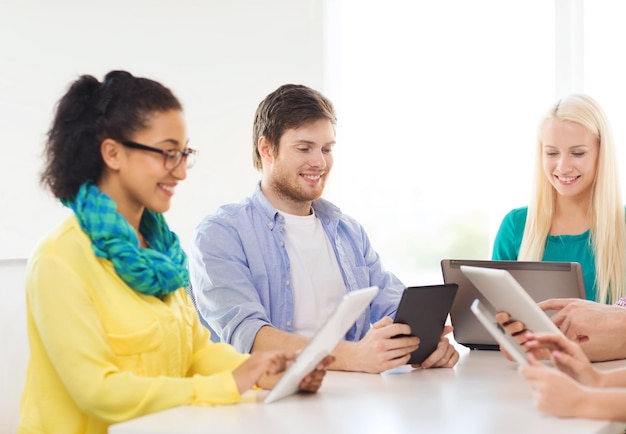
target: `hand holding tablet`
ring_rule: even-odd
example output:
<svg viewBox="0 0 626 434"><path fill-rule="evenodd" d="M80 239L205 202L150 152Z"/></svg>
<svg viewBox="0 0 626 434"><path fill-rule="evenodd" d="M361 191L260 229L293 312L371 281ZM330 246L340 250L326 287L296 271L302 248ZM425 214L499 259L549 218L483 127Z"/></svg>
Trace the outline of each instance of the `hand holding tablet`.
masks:
<svg viewBox="0 0 626 434"><path fill-rule="evenodd" d="M394 322L408 324L411 329L411 334L420 338L419 347L412 353L408 364L421 364L435 351L440 340L448 314L458 288L457 284L446 284L442 285L420 286L406 288L402 295Z"/></svg>
<svg viewBox="0 0 626 434"><path fill-rule="evenodd" d="M497 312L507 312L512 318L525 324L526 328L536 333L549 333L563 335L559 329L516 280L506 270L461 266L461 270L492 305ZM526 350L513 338L508 333L504 334L494 316L495 312L489 312L478 303L474 303L471 309L486 328L515 360L521 363L519 351L523 351L523 360L526 360Z"/></svg>
<svg viewBox="0 0 626 434"><path fill-rule="evenodd" d="M526 350L517 342L513 336L506 332L506 330L500 325L491 312L490 312L481 304L479 299L475 299L471 306L471 310L485 328L494 338L502 348L510 354L516 362L522 365L528 364L526 357Z"/></svg>
<svg viewBox="0 0 626 434"><path fill-rule="evenodd" d="M308 374L328 355L333 351L336 346L379 291L377 286L361 289L347 293L324 324L320 327L310 341L298 355L293 363L285 372L281 378L265 398L265 404L272 403L297 392L301 381Z"/></svg>

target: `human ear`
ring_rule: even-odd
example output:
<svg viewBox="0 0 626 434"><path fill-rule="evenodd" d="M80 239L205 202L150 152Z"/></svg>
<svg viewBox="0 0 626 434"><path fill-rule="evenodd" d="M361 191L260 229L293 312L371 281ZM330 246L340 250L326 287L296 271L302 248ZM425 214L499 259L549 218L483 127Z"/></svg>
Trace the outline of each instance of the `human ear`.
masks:
<svg viewBox="0 0 626 434"><path fill-rule="evenodd" d="M107 138L101 143L100 147L101 155L106 166L113 170L119 170L120 166L121 148L120 144L113 139Z"/></svg>
<svg viewBox="0 0 626 434"><path fill-rule="evenodd" d="M271 145L269 141L265 136L261 136L258 141L257 148L262 160L266 163L272 163L274 158L273 151Z"/></svg>

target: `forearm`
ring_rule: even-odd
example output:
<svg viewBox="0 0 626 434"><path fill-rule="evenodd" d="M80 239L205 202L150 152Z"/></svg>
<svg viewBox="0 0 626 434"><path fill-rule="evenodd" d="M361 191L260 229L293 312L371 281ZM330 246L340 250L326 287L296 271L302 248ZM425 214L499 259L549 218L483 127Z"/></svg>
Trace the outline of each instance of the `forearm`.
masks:
<svg viewBox="0 0 626 434"><path fill-rule="evenodd" d="M237 403L241 397L232 373L227 370L210 376L199 376L178 378L165 376L159 377L138 377L126 372L117 375L89 388L89 391L73 394L75 401L87 414L112 423L123 421L182 405L221 405Z"/></svg>
<svg viewBox="0 0 626 434"><path fill-rule="evenodd" d="M251 352L280 350L290 352L298 352L307 345L309 339L296 334L283 331L270 326L263 326L258 332L255 338ZM358 370L356 361L354 360L352 348L355 344L353 342L341 341L337 346L333 352L335 360L332 364L328 366L328 370L347 371L353 371Z"/></svg>
<svg viewBox="0 0 626 434"><path fill-rule="evenodd" d="M264 326L259 329L256 335L250 352L265 351L272 351L277 350L289 352L297 352L306 346L309 339L305 337L296 334L283 331L271 326Z"/></svg>
<svg viewBox="0 0 626 434"><path fill-rule="evenodd" d="M615 313L612 319L614 320L615 326L613 329L613 344L611 345L614 349L613 355L615 360L626 359L626 333L622 332L626 329L626 308L620 307L620 311Z"/></svg>
<svg viewBox="0 0 626 434"><path fill-rule="evenodd" d="M603 312L606 318L602 325L597 325L588 332L589 340L585 342L581 343L581 347L592 362L616 360L626 359L626 334L622 332L626 327L626 308L619 307Z"/></svg>
<svg viewBox="0 0 626 434"><path fill-rule="evenodd" d="M626 368L618 368L613 370L603 371L600 372L600 387L608 388L615 387L626 387Z"/></svg>
<svg viewBox="0 0 626 434"><path fill-rule="evenodd" d="M610 361L617 360L626 359L626 338L621 342L623 338L615 339L615 345L610 347L587 345L584 343L580 345L591 362L596 362Z"/></svg>
<svg viewBox="0 0 626 434"><path fill-rule="evenodd" d="M365 370L359 365L359 360L353 356L355 355L354 347L356 343L349 341L341 341L337 346L333 352L335 360L329 367L330 370L343 371L355 371L360 372Z"/></svg>
<svg viewBox="0 0 626 434"><path fill-rule="evenodd" d="M623 404L626 399L626 390L622 389L609 389L587 388L584 402L576 416L587 418L609 420L626 422L626 408Z"/></svg>

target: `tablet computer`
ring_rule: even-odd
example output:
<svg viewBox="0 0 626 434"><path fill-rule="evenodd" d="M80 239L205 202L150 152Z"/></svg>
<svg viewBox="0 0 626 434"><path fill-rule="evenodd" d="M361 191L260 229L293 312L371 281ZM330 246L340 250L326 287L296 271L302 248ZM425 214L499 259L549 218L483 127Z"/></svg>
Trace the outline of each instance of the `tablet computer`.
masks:
<svg viewBox="0 0 626 434"><path fill-rule="evenodd" d="M493 313L500 312L507 312L515 320L521 321L527 329L536 332L563 334L549 317L508 271L504 270L479 267L461 266L461 270L472 282L494 309Z"/></svg>
<svg viewBox="0 0 626 434"><path fill-rule="evenodd" d="M378 287L373 286L368 288L353 291L346 294L325 323L319 328L309 342L299 353L296 358L273 388L264 399L264 403L269 404L297 392L302 379L316 367L318 363L331 353L357 319L363 312L378 292Z"/></svg>
<svg viewBox="0 0 626 434"><path fill-rule="evenodd" d="M479 299L475 299L470 308L479 321L498 343L502 347L512 356L517 363L524 365L528 364L526 357L526 350L517 342L513 336L506 332L496 319L493 313L488 310L481 304Z"/></svg>
<svg viewBox="0 0 626 434"><path fill-rule="evenodd" d="M441 285L419 286L405 288L400 301L394 322L408 324L411 328L411 335L416 336L420 339L419 348L412 353L408 364L420 364L436 349L441 337L448 314L458 288L458 284L445 284Z"/></svg>

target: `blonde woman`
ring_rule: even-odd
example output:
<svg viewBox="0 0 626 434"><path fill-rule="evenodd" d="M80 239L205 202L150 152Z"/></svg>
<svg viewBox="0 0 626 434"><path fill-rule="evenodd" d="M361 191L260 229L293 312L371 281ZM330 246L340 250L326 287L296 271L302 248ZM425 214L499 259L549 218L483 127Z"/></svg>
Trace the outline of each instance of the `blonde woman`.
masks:
<svg viewBox="0 0 626 434"><path fill-rule="evenodd" d="M626 313L624 295L626 265L626 228L624 210L620 192L614 142L608 121L603 111L596 101L586 95L574 94L559 100L547 113L539 126L534 194L528 207L514 209L506 215L497 234L492 257L497 260L575 261L582 264L587 300L571 299L547 300L539 304L544 310L558 311L551 318L568 338L577 341L592 361L626 358ZM500 313L498 319L523 344L525 327L505 313Z"/></svg>
<svg viewBox="0 0 626 434"><path fill-rule="evenodd" d="M528 207L514 209L505 216L496 237L492 257L497 260L575 261L582 264L587 299L609 304L614 303L624 296L626 265L626 228L624 210L620 190L614 143L609 123L602 109L594 99L585 95L573 94L559 100L548 112L540 125L538 137L534 194Z"/></svg>

